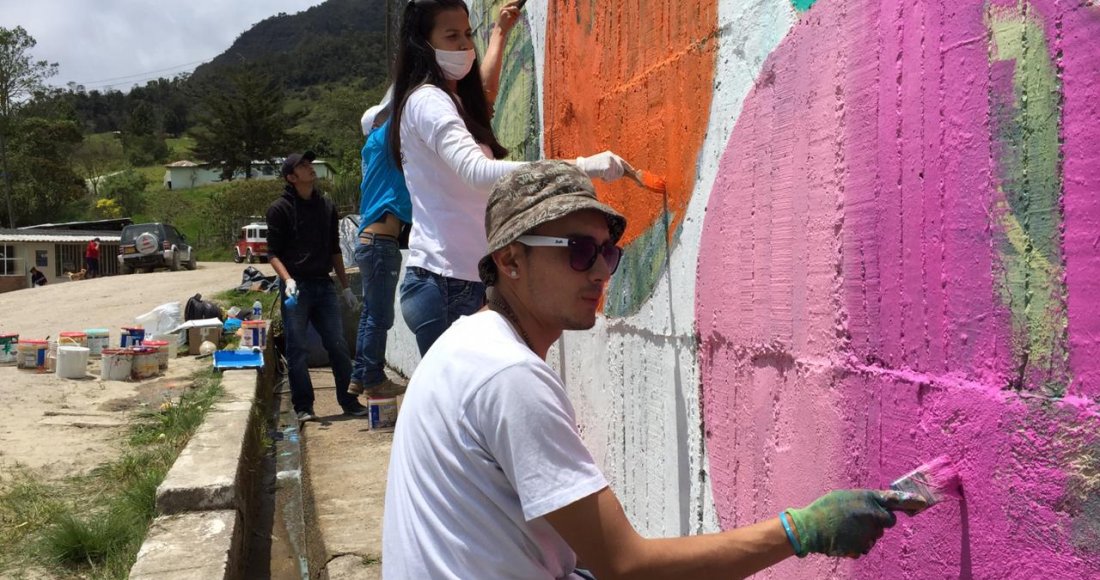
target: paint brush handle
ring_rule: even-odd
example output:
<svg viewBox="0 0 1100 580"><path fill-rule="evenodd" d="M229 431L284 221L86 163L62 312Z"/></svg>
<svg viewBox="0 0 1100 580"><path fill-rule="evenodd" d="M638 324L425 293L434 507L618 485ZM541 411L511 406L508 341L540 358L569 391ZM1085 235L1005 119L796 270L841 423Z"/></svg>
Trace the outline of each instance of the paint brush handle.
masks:
<svg viewBox="0 0 1100 580"><path fill-rule="evenodd" d="M638 185L642 187L646 187L638 171L624 159L622 161L625 175L635 181Z"/></svg>

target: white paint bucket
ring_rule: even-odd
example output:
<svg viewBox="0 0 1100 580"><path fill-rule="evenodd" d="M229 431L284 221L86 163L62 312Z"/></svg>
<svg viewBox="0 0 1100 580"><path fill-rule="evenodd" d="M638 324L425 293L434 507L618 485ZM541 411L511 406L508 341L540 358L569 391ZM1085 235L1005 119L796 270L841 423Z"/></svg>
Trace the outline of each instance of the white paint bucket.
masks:
<svg viewBox="0 0 1100 580"><path fill-rule="evenodd" d="M157 358L159 370L163 371L167 369L169 358L169 342L156 340L147 340L143 342L143 346L157 349Z"/></svg>
<svg viewBox="0 0 1100 580"><path fill-rule="evenodd" d="M254 320L250 321L243 321L241 329L241 335L242 337L240 346L245 349L258 348L262 350L266 348L268 322L265 320Z"/></svg>
<svg viewBox="0 0 1100 580"><path fill-rule="evenodd" d="M382 398L380 399L368 399L367 404L369 411L369 430L376 431L384 432L393 431L396 423L398 412L398 403L396 398Z"/></svg>
<svg viewBox="0 0 1100 580"><path fill-rule="evenodd" d="M61 378L77 379L86 377L87 363L89 357L90 351L87 347L75 346L59 346L57 353L57 373Z"/></svg>
<svg viewBox="0 0 1100 580"><path fill-rule="evenodd" d="M152 340L167 342L167 349L168 359L173 359L177 357L178 348L180 344L181 335L177 334L162 334L158 335L154 335Z"/></svg>
<svg viewBox="0 0 1100 580"><path fill-rule="evenodd" d="M154 348L140 347L133 348L133 360L131 372L131 379L140 381L157 375L159 372L158 350Z"/></svg>
<svg viewBox="0 0 1100 580"><path fill-rule="evenodd" d="M0 334L0 365L9 365L16 364L17 360L17 354L18 334Z"/></svg>
<svg viewBox="0 0 1100 580"><path fill-rule="evenodd" d="M102 328L98 329L86 329L85 331L87 338L87 347L89 348L91 357L96 358L100 357L103 349L109 348L109 329Z"/></svg>
<svg viewBox="0 0 1100 580"><path fill-rule="evenodd" d="M101 364L101 379L106 380L129 380L132 372L133 352L127 349L104 349L101 353L102 357Z"/></svg>

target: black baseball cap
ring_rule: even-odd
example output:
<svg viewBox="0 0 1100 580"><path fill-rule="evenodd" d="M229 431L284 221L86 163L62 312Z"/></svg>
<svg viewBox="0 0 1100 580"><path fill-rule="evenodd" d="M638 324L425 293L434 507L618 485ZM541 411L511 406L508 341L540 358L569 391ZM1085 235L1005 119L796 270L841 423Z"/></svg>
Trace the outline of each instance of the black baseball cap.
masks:
<svg viewBox="0 0 1100 580"><path fill-rule="evenodd" d="M295 168L304 161L307 161L311 163L317 159L315 153L311 151L306 151L302 153L294 153L287 156L284 161L281 168L281 175L284 179L289 175L293 173Z"/></svg>

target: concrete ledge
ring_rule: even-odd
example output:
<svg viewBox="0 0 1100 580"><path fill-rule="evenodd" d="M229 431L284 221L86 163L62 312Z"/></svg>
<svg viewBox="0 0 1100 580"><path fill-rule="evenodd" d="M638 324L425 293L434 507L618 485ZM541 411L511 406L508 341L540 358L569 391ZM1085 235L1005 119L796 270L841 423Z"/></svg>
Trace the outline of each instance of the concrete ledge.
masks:
<svg viewBox="0 0 1100 580"><path fill-rule="evenodd" d="M130 573L130 578L179 580L238 579L243 573L247 548L243 539L253 516L253 495L260 452L265 403L269 400L274 368L266 368L263 374L253 370L225 371L222 376L223 395L207 414L204 421L179 456L157 491L156 506L159 516L152 524ZM269 366L273 362L270 349L265 354Z"/></svg>
<svg viewBox="0 0 1100 580"><path fill-rule="evenodd" d="M251 411L260 378L255 371L228 371L223 374L222 383L225 393L221 400L210 409L205 420L182 451L157 491L156 504L157 514L164 515L206 510L238 510L245 512L248 501L244 475L248 465L246 458L250 450L250 435L255 432L257 415Z"/></svg>
<svg viewBox="0 0 1100 580"><path fill-rule="evenodd" d="M151 579L164 580L208 580L236 578L240 572L234 568L234 554L239 553L243 535L238 513L234 510L220 510L159 517L153 522L128 577L137 580Z"/></svg>

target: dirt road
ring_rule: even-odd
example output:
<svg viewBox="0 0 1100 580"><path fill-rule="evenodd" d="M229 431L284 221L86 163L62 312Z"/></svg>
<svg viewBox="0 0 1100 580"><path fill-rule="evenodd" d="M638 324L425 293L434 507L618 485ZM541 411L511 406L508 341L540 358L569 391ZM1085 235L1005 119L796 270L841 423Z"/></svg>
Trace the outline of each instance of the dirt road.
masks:
<svg viewBox="0 0 1100 580"><path fill-rule="evenodd" d="M141 382L100 381L98 360L89 365L89 377L82 380L63 379L54 374L43 374L0 365L0 406L6 416L0 423L0 475L19 463L51 478L82 472L116 457L123 428L131 412L175 396L190 383L186 379L195 371L209 364L209 359L174 358L166 375ZM110 328L112 345L118 345L119 326L134 324L134 318L162 304L180 300L181 306L196 292L208 297L239 285L245 265L230 263L200 263L198 270L128 275L64 283L0 294L0 333L16 332L23 338L44 338L65 331L81 331L88 328ZM266 276L273 273L268 265L256 265Z"/></svg>

